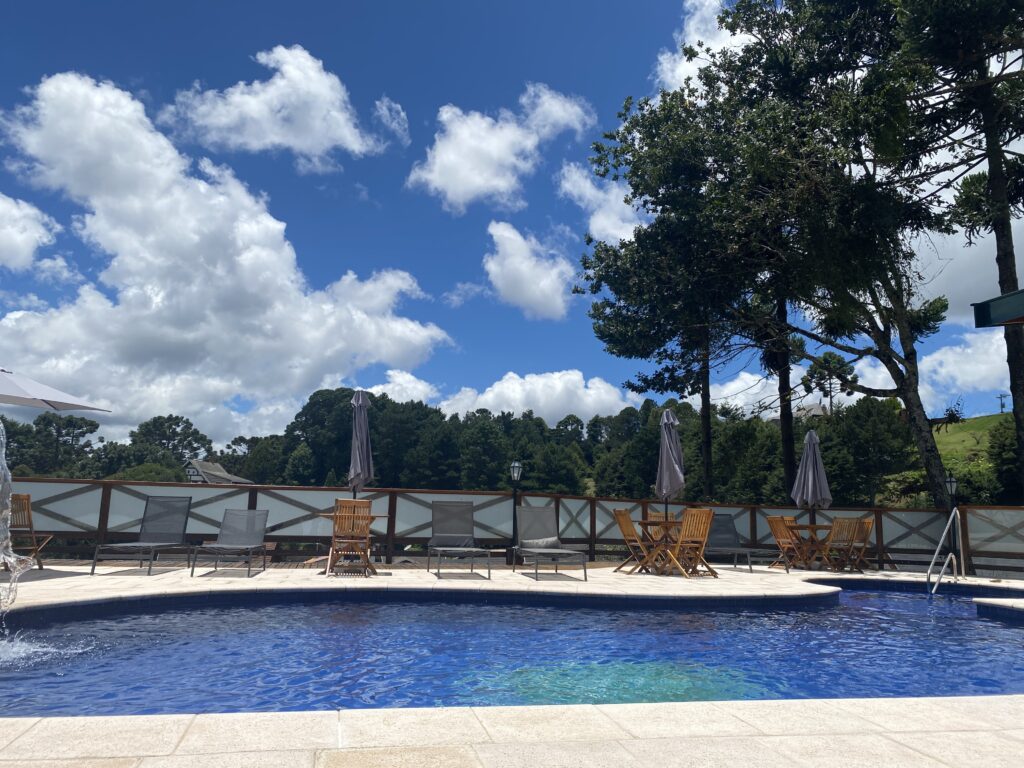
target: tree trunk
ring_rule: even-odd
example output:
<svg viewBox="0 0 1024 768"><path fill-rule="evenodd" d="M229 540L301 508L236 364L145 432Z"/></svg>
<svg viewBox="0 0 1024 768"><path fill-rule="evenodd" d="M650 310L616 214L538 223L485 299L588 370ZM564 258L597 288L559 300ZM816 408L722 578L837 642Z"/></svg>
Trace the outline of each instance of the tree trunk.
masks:
<svg viewBox="0 0 1024 768"><path fill-rule="evenodd" d="M701 361L700 378L700 389L701 405L700 409L702 468L705 500L712 500L714 496L713 464L712 455L712 411L710 391L710 352L709 345L705 343Z"/></svg>
<svg viewBox="0 0 1024 768"><path fill-rule="evenodd" d="M1008 182L998 120L998 104L992 83L977 88L976 96L981 114L985 141L988 176L988 194L992 218L992 226L996 244L996 260L1001 295L1016 291L1019 287L1016 270L1011 211L1008 199ZM1018 325L1004 326L1012 405L1017 441L1017 474L1020 484L1024 488L1024 328ZM987 78L988 71L979 69L979 78Z"/></svg>
<svg viewBox="0 0 1024 768"><path fill-rule="evenodd" d="M899 387L900 397L904 404L908 418L908 425L918 450L926 476L929 489L938 505L948 509L950 501L945 483L946 478L944 466L924 407L917 387L917 376L916 372L908 374Z"/></svg>
<svg viewBox="0 0 1024 768"><path fill-rule="evenodd" d="M796 465L792 404L791 369L790 361L791 353L787 339L776 339L775 370L778 382L781 452L784 476L785 492L788 497L795 483ZM776 309L777 332L781 334L788 326L787 302L781 298L777 300Z"/></svg>

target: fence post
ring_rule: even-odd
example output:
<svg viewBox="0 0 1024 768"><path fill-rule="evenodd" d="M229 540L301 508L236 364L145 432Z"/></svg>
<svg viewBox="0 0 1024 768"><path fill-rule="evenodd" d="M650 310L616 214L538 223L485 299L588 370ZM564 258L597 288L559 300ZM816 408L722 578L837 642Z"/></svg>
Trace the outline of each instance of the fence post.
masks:
<svg viewBox="0 0 1024 768"><path fill-rule="evenodd" d="M886 557L884 547L883 518L883 511L879 509L873 509L876 543L876 553L877 567L879 572L884 571Z"/></svg>
<svg viewBox="0 0 1024 768"><path fill-rule="evenodd" d="M596 498L591 497L589 501L589 560L592 562L596 560L596 551L597 535L596 524L597 502Z"/></svg>
<svg viewBox="0 0 1024 768"><path fill-rule="evenodd" d="M397 497L398 495L396 491L389 491L387 516L388 514L385 553L385 560L386 564L392 564L394 555L396 525L397 513Z"/></svg>
<svg viewBox="0 0 1024 768"><path fill-rule="evenodd" d="M964 572L968 575L976 575L975 572L971 550L968 521L969 513L969 508L962 506L960 519L961 535L963 550L961 554Z"/></svg>
<svg viewBox="0 0 1024 768"><path fill-rule="evenodd" d="M648 509L649 509L647 500L641 500L641 519L646 520L648 519Z"/></svg>
<svg viewBox="0 0 1024 768"><path fill-rule="evenodd" d="M111 486L109 481L101 481L101 493L99 515L97 525L97 544L101 544L105 543L108 528L111 494Z"/></svg>
<svg viewBox="0 0 1024 768"><path fill-rule="evenodd" d="M259 489L255 487L249 489L248 494L248 509L253 510L258 509L258 497Z"/></svg>

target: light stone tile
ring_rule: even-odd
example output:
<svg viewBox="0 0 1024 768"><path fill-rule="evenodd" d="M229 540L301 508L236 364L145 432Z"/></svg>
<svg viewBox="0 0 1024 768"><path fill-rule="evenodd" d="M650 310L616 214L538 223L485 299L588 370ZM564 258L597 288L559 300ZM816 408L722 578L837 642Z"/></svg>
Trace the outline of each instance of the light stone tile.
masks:
<svg viewBox="0 0 1024 768"><path fill-rule="evenodd" d="M734 716L767 735L842 733L864 733L882 730L879 725L857 716L849 711L832 707L829 701L815 700L750 700L738 701L716 702L712 705L723 712Z"/></svg>
<svg viewBox="0 0 1024 768"><path fill-rule="evenodd" d="M709 702L670 702L664 703L620 704L599 705L597 708L607 715L634 738L672 738L698 736L756 735L760 733L755 727Z"/></svg>
<svg viewBox="0 0 1024 768"><path fill-rule="evenodd" d="M1024 762L1024 745L1014 739L1003 737L999 733L979 731L962 731L956 732L902 733L888 734L888 738L945 764L957 766L972 765L981 765L987 768L1019 768Z"/></svg>
<svg viewBox="0 0 1024 768"><path fill-rule="evenodd" d="M337 714L334 710L321 712L237 713L198 715L185 734L174 753L185 754L229 752L243 748L251 751L294 750L312 750L338 747Z"/></svg>
<svg viewBox="0 0 1024 768"><path fill-rule="evenodd" d="M42 719L0 751L0 760L23 759L60 760L74 758L129 757L168 754L172 752L193 719L194 715L161 715L155 716L97 717L66 717Z"/></svg>
<svg viewBox="0 0 1024 768"><path fill-rule="evenodd" d="M945 697L939 700L946 707L972 720L984 722L989 729L1014 729L1024 725L1024 695L1002 695L997 696ZM961 727L949 730L962 730Z"/></svg>
<svg viewBox="0 0 1024 768"><path fill-rule="evenodd" d="M988 730L992 727L982 719L964 712L953 703L949 703L941 698L875 698L871 699L837 699L828 701L829 705L841 710L851 717L860 717L878 725L883 730L889 732L978 730Z"/></svg>
<svg viewBox="0 0 1024 768"><path fill-rule="evenodd" d="M1024 741L1024 729L1012 729L1008 730L1002 730L998 732L1001 736L1010 738L1022 741Z"/></svg>
<svg viewBox="0 0 1024 768"><path fill-rule="evenodd" d="M817 736L813 739L797 736L762 737L762 741L768 747L784 755L789 764L794 764L800 768L815 768L832 763L838 755L858 766L883 766L887 768L944 768L948 764L930 757L907 746L897 743L890 738L891 734L832 734ZM989 767L988 763L970 763Z"/></svg>
<svg viewBox="0 0 1024 768"><path fill-rule="evenodd" d="M768 744L765 737L696 737L676 739L652 739L625 741L620 743L636 760L638 765L665 768L735 768L739 766L749 766L788 765L788 757Z"/></svg>
<svg viewBox="0 0 1024 768"><path fill-rule="evenodd" d="M1 749L30 728L33 725L39 721L39 718L0 718L0 749Z"/></svg>
<svg viewBox="0 0 1024 768"><path fill-rule="evenodd" d="M481 763L472 747L466 746L438 746L425 748L399 747L379 749L330 750L319 752L315 768L481 768Z"/></svg>
<svg viewBox="0 0 1024 768"><path fill-rule="evenodd" d="M565 706L491 707L478 707L473 710L494 742L591 741L627 738L628 734L610 718L596 707L587 705Z"/></svg>
<svg viewBox="0 0 1024 768"><path fill-rule="evenodd" d="M477 744L473 748L484 768L565 768L639 768L640 765L620 743L613 741L593 741L589 742L508 743L496 744ZM651 762L646 765L662 765L658 762Z"/></svg>
<svg viewBox="0 0 1024 768"><path fill-rule="evenodd" d="M313 751L275 751L253 752L240 752L206 754L176 755L144 758L137 768L314 768L317 753ZM239 743L239 747L247 749L248 745Z"/></svg>
<svg viewBox="0 0 1024 768"><path fill-rule="evenodd" d="M0 757L0 765L4 768L138 768L140 762L138 758L109 758L87 759L55 760L31 760L25 761L19 760L7 761Z"/></svg>
<svg viewBox="0 0 1024 768"><path fill-rule="evenodd" d="M456 745L490 742L490 737L471 708L433 708L385 709L361 709L341 710L339 719L340 747L347 748Z"/></svg>

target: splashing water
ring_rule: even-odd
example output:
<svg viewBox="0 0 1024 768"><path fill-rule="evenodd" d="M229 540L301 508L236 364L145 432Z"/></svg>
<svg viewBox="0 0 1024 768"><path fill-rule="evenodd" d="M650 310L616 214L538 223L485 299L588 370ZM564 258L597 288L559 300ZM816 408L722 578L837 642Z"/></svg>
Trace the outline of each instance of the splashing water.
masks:
<svg viewBox="0 0 1024 768"><path fill-rule="evenodd" d="M12 547L12 539L10 530L11 518L12 477L7 464L6 455L6 432L0 422L0 559L6 567L8 578L6 584L0 584L0 631L6 634L3 624L3 617L13 604L16 598L18 579L20 575L31 568L32 559L15 554Z"/></svg>

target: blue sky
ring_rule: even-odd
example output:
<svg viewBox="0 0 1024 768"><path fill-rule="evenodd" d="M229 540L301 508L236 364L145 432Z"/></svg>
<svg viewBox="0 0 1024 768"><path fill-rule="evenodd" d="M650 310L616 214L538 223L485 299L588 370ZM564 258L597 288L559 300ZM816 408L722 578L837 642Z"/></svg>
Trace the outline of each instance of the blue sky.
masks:
<svg viewBox="0 0 1024 768"><path fill-rule="evenodd" d="M131 2L18 4L7 9L0 35L0 108L4 119L0 189L0 364L109 405L111 436L156 413L182 412L219 440L280 429L314 388L343 384L378 388L401 399L421 398L450 410L532 408L552 422L563 415L615 412L631 399L620 387L639 365L607 355L591 331L585 298L568 295L586 232L621 234L632 224L619 191L588 175L589 144L612 126L624 97L648 95L686 73L673 54L679 38L725 42L714 26L712 0L646 2L636 10L598 0L496 4L464 1L443 3L353 2L342 3L184 2L162 7ZM970 413L991 412L1006 378L997 336L968 329L967 305L996 291L990 242L965 253L959 238L921 244L930 291L951 294L954 320L926 347L927 403L935 411L962 394ZM752 371L720 371L715 394L749 406L772 387Z"/></svg>

